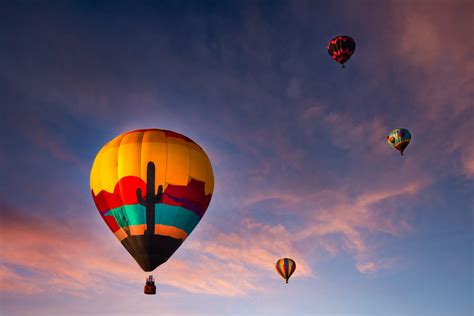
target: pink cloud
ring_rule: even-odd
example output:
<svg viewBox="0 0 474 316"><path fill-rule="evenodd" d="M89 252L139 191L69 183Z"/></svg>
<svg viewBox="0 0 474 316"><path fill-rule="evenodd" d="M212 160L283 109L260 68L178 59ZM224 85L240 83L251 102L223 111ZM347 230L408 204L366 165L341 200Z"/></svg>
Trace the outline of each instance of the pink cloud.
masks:
<svg viewBox="0 0 474 316"><path fill-rule="evenodd" d="M357 269L362 273L372 273L376 271L377 271L378 268L376 264L372 262L366 262L364 263L358 263L357 265Z"/></svg>
<svg viewBox="0 0 474 316"><path fill-rule="evenodd" d="M303 119L308 120L310 119L319 117L322 111L322 107L318 105L314 104L310 104L310 106L304 110L303 115Z"/></svg>
<svg viewBox="0 0 474 316"><path fill-rule="evenodd" d="M361 273L366 274L374 274L377 272L382 269L388 269L393 268L394 264L399 264L397 258L393 258L385 259L387 258L379 259L374 262L375 261L370 261L370 259L366 259L360 258L359 262L356 265L357 270Z"/></svg>
<svg viewBox="0 0 474 316"><path fill-rule="evenodd" d="M239 206L243 208L256 207L260 202L274 199L279 201L279 208L272 208L271 214L277 215L280 207L287 214L292 214L296 221L306 223L290 231L283 223L270 225L257 222L253 219L247 218L231 233L223 233L216 230L211 240L202 240L193 242L193 246L199 245L200 250L220 260L239 260L244 257L248 264L258 267L287 252L310 267L324 250L333 256L343 251L352 254L355 261L355 268L362 273L374 273L382 269L391 268L396 259L381 257L372 241L373 236L384 234L397 238L412 231L410 201L415 200L418 194L431 184L431 178L415 171L408 177L401 175L396 179L390 172L378 175L379 181L358 186L354 189L353 184L361 181L353 179L344 186L336 189L317 190L313 192L296 187L286 187L281 189L277 186L261 187L256 191L249 187L248 193ZM294 252L302 242L312 245L308 253ZM318 273L308 268L308 276ZM248 244L259 244L254 247Z"/></svg>
<svg viewBox="0 0 474 316"><path fill-rule="evenodd" d="M424 69L431 70L434 65L438 70L441 62L456 63L468 61L470 52L465 45L470 45L464 40L469 36L472 19L472 11L473 7L472 3L466 2L438 2L430 5L420 2L410 2L400 3L394 0L392 4L397 13L393 17L397 27L394 46L397 48L398 53L410 63Z"/></svg>
<svg viewBox="0 0 474 316"><path fill-rule="evenodd" d="M387 145L385 141L385 137L389 130L381 117L375 116L369 119L363 120L357 120L348 112L342 112L332 111L330 108L316 105L312 105L303 112L301 123L309 137L316 135L315 134L314 128L323 128L334 146L341 148L357 155L357 160L373 160L374 157L380 157L392 152L387 150Z"/></svg>
<svg viewBox="0 0 474 316"><path fill-rule="evenodd" d="M282 224L266 228L266 236L270 236L270 241L274 237L268 232L274 230L275 236L280 236L277 250L282 250L281 241L286 242L289 248L307 240L313 245L317 245L311 252L317 252L323 249L333 255L343 251L351 253L356 261L356 268L363 273L372 273L382 268L391 267L383 263L390 259L380 257L370 240L371 235L386 234L396 237L400 237L402 233L414 230L410 224L410 210L407 202L430 184L429 179L405 180L403 186L393 182L377 188L372 185L355 194L347 189L317 191L313 193L300 193L297 188L287 189L286 194L270 191L267 195L265 190L249 196L245 203L249 206L268 198L274 198L280 201L287 212L291 212L296 219L305 223L295 231L290 231ZM218 255L238 256L239 252L241 239L234 242L226 241L233 246L222 249L215 245L211 247ZM260 253L248 253L246 257L258 258L265 257L270 261L271 251ZM262 248L266 245L265 241L260 241L257 234L253 229L252 234L252 240L256 239ZM250 221L248 227L252 227L254 222ZM310 262L309 257L304 260ZM403 208L400 204L403 199Z"/></svg>
<svg viewBox="0 0 474 316"><path fill-rule="evenodd" d="M439 1L431 3L420 1L403 2L393 1L387 3L388 7L380 6L382 12L389 10L391 15L382 15L375 17L374 25L384 26L379 30L364 29L372 37L369 43L361 43L367 51L357 55L357 62L353 65L367 75L368 80L364 82L364 92L386 90L388 96L392 84L398 85L396 92L408 94L406 98L402 95L393 97L405 101L398 108L405 114L401 116L391 116L378 112L380 123L388 130L399 126L408 128L414 132L413 144L408 148L409 153L418 148L418 167L428 164L440 175L464 173L468 178L470 174L469 161L470 130L474 120L472 97L474 69L474 62L471 55L474 48L473 42L465 39L471 38L473 3L465 1ZM358 23L361 11L364 7L354 3L346 5L343 10L348 20ZM385 39L383 46L378 44L378 39ZM392 66L387 68L387 63Z"/></svg>
<svg viewBox="0 0 474 316"><path fill-rule="evenodd" d="M427 185L423 183L414 183L401 189L397 187L388 190L386 189L372 190L365 192L354 198L350 198L341 192L332 195L325 193L327 200L320 204L323 206L313 212L312 224L305 227L300 231L296 238L302 240L333 236L342 236L341 242L330 245L329 252L336 253L335 249L348 251L353 254L357 262L356 267L362 273L377 271L381 266L376 262L388 259L378 258L377 251L369 240L369 236L377 234L387 234L398 237L403 232L409 232L413 228L408 224L406 211L401 213L399 208L384 202L397 200L403 198L405 202L408 195L414 195ZM320 200L326 198L320 194L315 196L315 200Z"/></svg>
<svg viewBox="0 0 474 316"><path fill-rule="evenodd" d="M16 216L6 218L1 224L2 233L0 263L0 292L18 292L18 285L27 282L26 293L32 295L44 293L66 293L72 295L85 297L110 291L118 291L125 286L132 286L140 292L145 275L129 255L108 231L105 225L98 234L58 221L44 221L38 218ZM249 219L242 222L240 234L220 232L208 224L207 229L212 231L208 238L200 239L190 238L172 259L155 271L158 284L166 284L189 292L223 296L237 296L246 295L255 291L263 291L261 279L278 278L273 265L278 258L285 255L294 257L298 262L298 270L294 277L310 277L312 272L303 255L296 251L289 239L284 239L277 243L273 241L289 235L284 227L265 225ZM29 277L23 276L18 268L28 271ZM18 210L9 209L11 214L18 214Z"/></svg>
<svg viewBox="0 0 474 316"><path fill-rule="evenodd" d="M3 265L0 265L0 291L13 293L24 294L28 295L41 293L45 290L41 288L40 284L31 282L31 278L19 274L13 270Z"/></svg>
<svg viewBox="0 0 474 316"><path fill-rule="evenodd" d="M430 156L437 156L437 162L441 167L452 169L451 163L455 153L459 153L462 167L460 171L468 177L472 176L471 156L472 141L469 136L474 122L474 114L472 98L474 67L474 62L471 57L474 46L472 42L465 40L471 37L473 4L468 2L438 2L428 5L421 2L408 2L401 4L395 1L393 5L397 12L396 29L391 50L395 52L403 63L411 67L412 77L417 80L409 79L408 81L415 94L415 106L419 114L415 118L420 130L430 136L430 147L426 146L425 152Z"/></svg>
<svg viewBox="0 0 474 316"><path fill-rule="evenodd" d="M243 196L242 202L243 206L249 206L260 202L272 200L277 200L287 205L300 201L302 197L286 190L272 189L265 189L263 190L259 190L252 194L247 194L244 198Z"/></svg>
<svg viewBox="0 0 474 316"><path fill-rule="evenodd" d="M467 148L463 155L462 159L464 170L465 173L467 177L472 178L474 177L474 146Z"/></svg>
<svg viewBox="0 0 474 316"><path fill-rule="evenodd" d="M193 293L197 293L229 297L246 295L252 292L263 290L258 278L258 274L254 271L244 266L241 262L242 260L235 262L229 260L223 261L201 254L198 251L188 250L187 251L193 259L188 261L180 259L172 259L157 271L157 280L158 284L167 284Z"/></svg>
<svg viewBox="0 0 474 316"><path fill-rule="evenodd" d="M276 277L274 273L274 264L278 258L287 256L293 258L297 263L298 267L294 277L311 277L313 272L309 265L308 258L299 250L291 232L290 232L282 225L271 225L259 222L250 218L244 218L238 226L236 232L224 233L217 230L214 233L210 234L211 238L193 241L191 247L211 257L227 262L231 262L236 265L240 265L244 269L251 269L255 271L267 272L270 275ZM217 228L206 228L215 230Z"/></svg>
<svg viewBox="0 0 474 316"><path fill-rule="evenodd" d="M295 217L295 221L303 221L309 223L302 226L299 231L288 231L288 227L282 226L288 234L286 238L294 245L308 240L317 250L312 249L313 253L323 249L333 255L343 251L351 253L356 261L355 266L361 273L373 273L381 269L391 267L387 262L394 258L380 258L370 238L379 234L387 234L394 237L400 238L402 234L415 229L410 225L411 215L408 201L416 200L417 195L434 181L433 176L424 169L423 165L429 157L421 155L403 159L387 145L384 137L388 130L381 119L375 118L364 121L357 121L348 114L336 112L330 112L319 106L314 105L306 109L301 120L310 130L312 125L322 123L335 145L349 151L356 161L347 172L336 180L336 186L328 185L329 180L334 181L334 177L329 173L327 177L322 177L320 188L309 185L319 180L306 178L307 172L303 172L298 182L291 178L285 178L281 181L272 181L263 177L261 182L247 180L245 194L236 202L243 211L252 207L256 207L262 202L273 200L278 201L278 206L270 208L273 215L278 215L280 209ZM352 138L361 140L361 146L353 146L352 142L346 142L348 130ZM222 249L215 246L219 253L231 252L232 247ZM367 172L361 173L362 168ZM220 185L225 187L227 182Z"/></svg>
<svg viewBox="0 0 474 316"><path fill-rule="evenodd" d="M8 269L11 273L9 277L14 279L23 278L20 274L16 273L15 267L20 267L29 271L34 275L28 278L28 284L34 289L39 289L43 292L67 292L83 296L93 286L94 290L103 291L107 286L107 279L123 275L128 276L133 275L132 262L108 257L103 254L116 254L118 246L108 249L107 244L96 243L88 233L89 238L83 238L80 227L66 225L62 222L49 222L33 217L19 217L15 215L2 221L1 226L4 236L1 241L1 250L0 263L3 269ZM7 283L2 282L1 291L8 291L15 290L11 287L3 285Z"/></svg>

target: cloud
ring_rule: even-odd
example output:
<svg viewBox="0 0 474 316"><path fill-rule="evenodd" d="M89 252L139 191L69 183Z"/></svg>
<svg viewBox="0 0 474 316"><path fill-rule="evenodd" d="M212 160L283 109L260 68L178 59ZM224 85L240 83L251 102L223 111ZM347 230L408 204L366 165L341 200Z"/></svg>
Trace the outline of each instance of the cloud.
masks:
<svg viewBox="0 0 474 316"><path fill-rule="evenodd" d="M414 105L418 114L414 117L419 130L430 137L424 139L432 146L425 146L427 155L437 156L437 164L446 170L448 168L457 172L461 171L468 177L472 176L471 166L472 148L472 141L469 136L474 122L474 113L472 99L474 67L474 62L470 56L474 48L472 41L465 41L471 36L472 20L474 16L472 3L462 1L458 2L437 2L430 5L420 2L405 3L401 5L396 0L393 5L397 12L396 30L394 36L392 49L406 66L410 67L410 75L406 78L415 97ZM460 158L462 169L458 170L452 167L452 156Z"/></svg>
<svg viewBox="0 0 474 316"><path fill-rule="evenodd" d="M379 259L375 262L369 260L363 261L358 262L356 266L357 270L361 273L366 274L374 274L378 272L379 270L384 269L388 269L393 268L394 265L397 264L398 259L396 258L382 258L384 259Z"/></svg>
<svg viewBox="0 0 474 316"><path fill-rule="evenodd" d="M357 269L362 273L372 273L376 271L377 271L377 266L375 263L371 262L366 262L364 263L358 263L357 265Z"/></svg>
<svg viewBox="0 0 474 316"><path fill-rule="evenodd" d="M322 108L321 106L313 104L312 104L306 108L303 113L303 119L308 120L314 118L316 118L321 114Z"/></svg>
<svg viewBox="0 0 474 316"><path fill-rule="evenodd" d="M385 129L383 134L395 127L405 127L413 131L413 142L408 149L408 153L417 150L418 167L428 169L439 178L462 173L469 178L469 147L471 141L468 137L474 121L474 113L472 100L474 65L471 55L474 48L474 44L466 39L471 37L473 14L473 3L466 1L438 1L431 3L420 1L391 1L377 7L376 11L372 10L370 25L362 22L366 7L356 3L345 6L342 10L347 21L359 26L353 30L356 36L358 31L363 35L358 43L358 52L354 64L360 71L357 78L365 78L352 86L351 100L359 100L366 108L361 113L359 107L346 109L350 118L355 120L356 126L362 121L370 122L372 114ZM367 117L361 120L361 114Z"/></svg>
<svg viewBox="0 0 474 316"><path fill-rule="evenodd" d="M194 243L204 252L220 260L237 260L242 257L251 265L257 267L286 252L298 257L297 263L302 262L309 267L313 266L325 251L333 256L342 253L350 253L355 261L355 267L360 273L371 274L383 269L389 269L396 262L396 258L387 258L380 255L374 237L382 235L398 238L416 229L412 226L413 212L411 206L417 199L418 195L432 183L432 179L408 164L406 173L400 174L397 167L386 172L373 174L364 174L369 181L351 177L350 172L344 185L317 190L305 188L304 181L299 185L281 187L277 182L270 186L259 186L251 182L247 184L246 194L239 202L238 210L245 218L239 226L224 224L212 234L212 240L201 240ZM271 225L258 222L250 210L258 210L266 213ZM318 273L308 268L307 277ZM232 233L221 233L226 229ZM270 205L265 203L272 201L276 202ZM289 223L286 218L292 219ZM305 249L306 244L311 246Z"/></svg>
<svg viewBox="0 0 474 316"><path fill-rule="evenodd" d="M416 229L412 226L413 212L410 205L417 200L419 194L436 180L423 165L430 158L421 154L405 159L388 147L384 137L388 131L384 116L362 119L358 119L349 113L334 111L313 102L298 118L309 140L323 129L332 145L348 152L352 160L352 164L343 167L344 173L337 170L326 170L323 177L314 177L315 171L320 172L321 166L311 166L317 163L320 155L309 155L309 149L305 149L303 161L306 169L299 173L279 174L276 161L280 160L269 154L258 179L247 178L242 179L238 176L239 168L232 169L232 181L220 181L221 187L232 186L238 183L245 183L245 190L231 193L241 197L227 202L227 207L238 209L242 215L253 219L252 210L258 210L266 213L274 227L281 225L285 232L279 240L289 240L289 245L311 244L310 253L315 256L311 262L309 254L305 259L310 265L315 263L314 259L325 251L334 256L342 252L350 253L355 261L355 267L360 273L371 274L383 269L391 268L396 258L382 258L373 237L383 235L398 238ZM216 253L231 253L237 255L228 249L239 248L237 242L233 247L223 248L215 246ZM292 139L289 135L282 134L280 138ZM289 225L285 216L292 217ZM311 161L305 160L310 157Z"/></svg>
<svg viewBox="0 0 474 316"><path fill-rule="evenodd" d="M318 118L320 123L325 127L333 144L337 147L355 152L359 155L359 159L365 159L374 155L374 153L379 155L384 152L385 139L384 136L388 133L387 129L380 118L374 117L368 120L356 120L352 118L350 113L324 110L323 108L312 106L304 112L304 117ZM315 121L306 121L305 123L311 125Z"/></svg>
<svg viewBox="0 0 474 316"><path fill-rule="evenodd" d="M304 226L296 235L296 240L313 239L323 239L321 246L333 255L339 251L346 251L352 254L356 261L356 267L362 273L371 273L388 266L382 263L388 258L380 258L370 238L379 234L384 234L396 237L400 236L402 232L409 232L413 229L409 222L409 210L406 209L408 197L417 193L425 186L420 183L415 183L402 189L396 188L389 190L382 189L371 192L365 192L354 198L350 198L347 194L339 192L323 192L314 196L314 201L320 201L320 208L312 212L311 225ZM393 202L403 198L405 208L403 212L400 205L394 205ZM324 239L337 237L336 241L328 244Z"/></svg>
<svg viewBox="0 0 474 316"><path fill-rule="evenodd" d="M365 184L360 187L354 185L356 178L343 187L313 191L309 190L302 190L298 187L288 187L280 189L276 186L256 189L249 187L248 193L240 205L239 211L247 216L251 216L247 209L260 209L267 212L267 216L273 217L272 225L260 223L250 217L246 218L235 232L223 234L218 231L212 234L212 240L196 242L201 250L220 260L228 260L244 257L247 262L257 267L277 256L289 252L310 267L316 262L324 251L334 256L342 252L350 253L355 261L355 268L362 273L374 273L382 269L390 269L397 258L386 258L378 254L380 250L373 241L376 236L384 235L399 238L415 229L412 225L413 212L410 206L421 192L431 184L431 179L416 173L407 178L400 177L396 182L391 179L392 174L380 174L378 182ZM260 203L273 200L278 201L276 205L269 208ZM312 245L306 252L300 252L304 245ZM285 226L287 216L293 218L289 226ZM308 269L308 276L318 273ZM250 244L258 244L258 247L245 247Z"/></svg>
<svg viewBox="0 0 474 316"><path fill-rule="evenodd" d="M310 278L314 276L306 256L299 250L289 231L283 225L270 225L262 223L250 218L245 218L238 225L234 226L235 231L226 233L216 227L204 224L206 233L202 238L190 240L185 249L189 260L178 260L164 266L161 272L166 275L170 275L170 279L163 282L196 293L204 293L222 296L240 296L258 292L269 291L262 285L269 283L265 280L279 278L274 269L275 262L282 257L292 257L297 263L297 270L292 278Z"/></svg>
<svg viewBox="0 0 474 316"><path fill-rule="evenodd" d="M0 264L0 291L14 293L30 295L44 292L44 288L40 287L42 285L35 282L31 282L31 278L27 276L23 275L8 267Z"/></svg>
<svg viewBox="0 0 474 316"><path fill-rule="evenodd" d="M474 146L469 147L471 148L466 148L466 150L463 155L462 159L465 175L470 178L474 178Z"/></svg>
<svg viewBox="0 0 474 316"><path fill-rule="evenodd" d="M307 277L311 277L313 274L306 257L298 248L290 231L282 225L272 225L263 223L251 218L244 218L239 225L235 232L225 233L217 231L210 234L211 238L192 242L192 247L214 258L228 262L240 263L245 267L251 268L257 271L262 271L273 272L275 263L277 259L287 256L295 259L298 263L298 273L294 276Z"/></svg>
<svg viewBox="0 0 474 316"><path fill-rule="evenodd" d="M2 205L3 220L0 227L2 231L0 264L1 292L17 292L21 291L25 294L41 294L62 293L78 296L89 296L110 291L119 291L126 286L140 287L145 276L128 254L108 231L104 224L100 234L91 231L86 227L81 229L80 223L66 223L59 220L48 221L32 216L25 216L23 211L7 205ZM156 271L159 284L166 284L189 292L223 296L237 296L246 295L255 291L263 291L262 280L268 278L277 278L273 266L274 262L283 255L291 256L298 261L298 272L294 277L312 277L312 272L303 255L295 250L286 230L283 226L273 226L246 219L242 223L239 233L224 233L208 225L208 237L201 239L190 239L174 257ZM25 281L27 287L19 287Z"/></svg>
<svg viewBox="0 0 474 316"><path fill-rule="evenodd" d="M426 15L420 15L418 12L405 15L401 21L404 29L400 35L399 44L400 54L408 59L406 60L413 64L421 67L438 62L442 55L442 41L439 35L438 28L435 21L428 19Z"/></svg>
<svg viewBox="0 0 474 316"><path fill-rule="evenodd" d="M2 232L0 261L2 268L11 272L6 280L27 279L33 294L37 288L44 292L68 292L78 295L84 295L91 286L99 292L104 290L107 286L106 279L121 275L131 275L126 262L113 260L113 258L103 255L106 253L113 254L117 252L107 249L107 245L95 242L93 237L99 237L87 233L87 229L83 230L78 223L66 223L60 219L47 221L34 215L24 215L24 211L2 204L2 221L0 225ZM15 291L16 289L6 283L2 282L2 291ZM27 278L18 271L27 271L30 276Z"/></svg>

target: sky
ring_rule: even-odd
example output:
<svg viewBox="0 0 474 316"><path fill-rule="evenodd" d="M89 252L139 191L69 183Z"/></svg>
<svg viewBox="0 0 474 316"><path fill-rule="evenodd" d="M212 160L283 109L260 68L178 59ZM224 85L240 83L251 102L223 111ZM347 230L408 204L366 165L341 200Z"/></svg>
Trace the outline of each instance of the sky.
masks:
<svg viewBox="0 0 474 316"><path fill-rule="evenodd" d="M0 121L2 149L0 153L0 315L379 315L472 315L473 311L474 145L470 136L474 123L474 45L472 41L474 6L470 1L278 1L1 1L0 6ZM170 129L190 137L206 151L214 170L215 186L211 204L199 225L169 261L155 270L157 296L144 296L143 286L146 275L112 234L98 214L90 194L89 175L94 157L102 146L121 133L140 128ZM330 58L325 47L332 37L345 34L356 39L356 51L344 69ZM396 127L408 128L414 136L403 157L387 145L385 136ZM273 269L276 259L289 256L296 261L297 269L287 285Z"/></svg>

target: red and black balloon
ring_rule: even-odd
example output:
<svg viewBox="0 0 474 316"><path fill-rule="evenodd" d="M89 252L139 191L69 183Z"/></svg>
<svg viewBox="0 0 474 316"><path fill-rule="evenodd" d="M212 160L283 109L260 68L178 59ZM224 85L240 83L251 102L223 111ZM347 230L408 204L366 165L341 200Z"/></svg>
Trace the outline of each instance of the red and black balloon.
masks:
<svg viewBox="0 0 474 316"><path fill-rule="evenodd" d="M343 65L344 69L344 65L354 53L356 46L354 39L349 36L345 35L341 35L334 38L329 41L327 49L329 54L333 60Z"/></svg>

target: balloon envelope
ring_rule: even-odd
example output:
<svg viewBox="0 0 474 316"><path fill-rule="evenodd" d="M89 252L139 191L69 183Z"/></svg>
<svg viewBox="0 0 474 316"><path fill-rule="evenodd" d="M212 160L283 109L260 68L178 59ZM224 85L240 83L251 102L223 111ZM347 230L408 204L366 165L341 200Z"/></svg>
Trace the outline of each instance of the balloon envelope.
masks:
<svg viewBox="0 0 474 316"><path fill-rule="evenodd" d="M343 36L338 36L330 40L327 47L328 52L332 59L339 63L345 65L343 64L347 62L354 52L356 47L355 41L351 37L346 35L341 35Z"/></svg>
<svg viewBox="0 0 474 316"><path fill-rule="evenodd" d="M194 229L204 215L212 197L214 182L213 173L210 161L203 149L192 140L180 134L171 131L155 129L143 129L122 134L105 145L96 156L91 170L90 183L92 196L101 216L111 230L144 271L151 271L161 264L167 261Z"/></svg>
<svg viewBox="0 0 474 316"><path fill-rule="evenodd" d="M276 261L275 267L276 271L286 280L286 283L288 283L288 280L294 272L296 268L296 266L295 261L289 258L282 258Z"/></svg>
<svg viewBox="0 0 474 316"><path fill-rule="evenodd" d="M403 152L410 142L412 137L410 132L406 129L402 128L398 128L391 131L387 137L386 135L387 142L389 145L399 151L403 156Z"/></svg>

